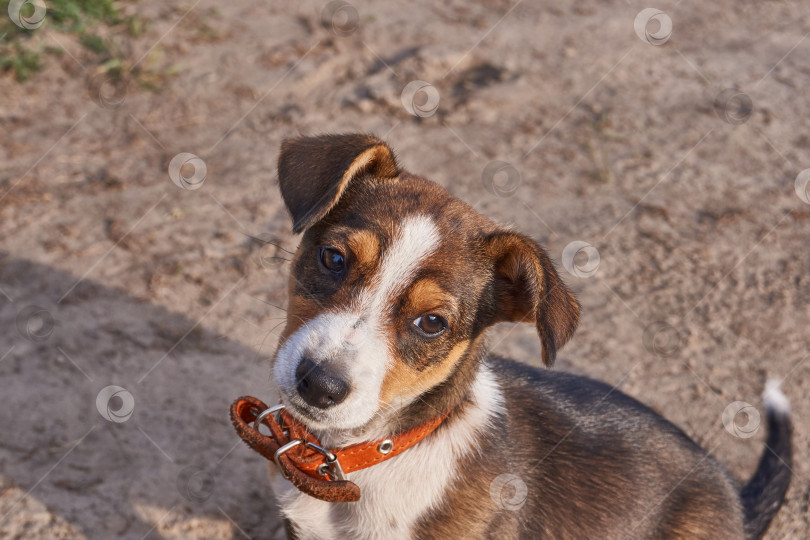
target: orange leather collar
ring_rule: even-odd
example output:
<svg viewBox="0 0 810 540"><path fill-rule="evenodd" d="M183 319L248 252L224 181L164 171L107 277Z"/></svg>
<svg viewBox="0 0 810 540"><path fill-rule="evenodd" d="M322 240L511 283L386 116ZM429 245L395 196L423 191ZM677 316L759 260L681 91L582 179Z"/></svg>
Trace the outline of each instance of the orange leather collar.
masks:
<svg viewBox="0 0 810 540"><path fill-rule="evenodd" d="M420 426L387 439L357 444L335 449L324 449L316 437L306 430L305 426L296 420L280 406L269 409L266 404L254 397L244 396L235 400L230 409L231 420L239 436L254 450L269 460L275 461L284 476L302 491L316 498L330 502L352 502L360 499L360 488L345 478L345 474L366 468L396 456L414 446L438 428L448 415L449 411L431 419ZM271 430L269 437L258 431L257 419Z"/></svg>

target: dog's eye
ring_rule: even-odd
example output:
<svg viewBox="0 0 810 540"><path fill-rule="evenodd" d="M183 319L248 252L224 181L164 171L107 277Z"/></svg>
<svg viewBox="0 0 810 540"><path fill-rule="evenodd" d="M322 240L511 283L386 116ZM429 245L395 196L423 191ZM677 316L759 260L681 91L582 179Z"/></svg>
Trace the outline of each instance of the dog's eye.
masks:
<svg viewBox="0 0 810 540"><path fill-rule="evenodd" d="M413 321L414 325L426 335L432 337L438 336L446 330L447 324L445 320L440 316L433 314L427 314L419 317Z"/></svg>
<svg viewBox="0 0 810 540"><path fill-rule="evenodd" d="M335 249L326 247L320 248L319 259L322 266L328 270L335 273L342 273L345 268L345 259L342 253L341 253Z"/></svg>

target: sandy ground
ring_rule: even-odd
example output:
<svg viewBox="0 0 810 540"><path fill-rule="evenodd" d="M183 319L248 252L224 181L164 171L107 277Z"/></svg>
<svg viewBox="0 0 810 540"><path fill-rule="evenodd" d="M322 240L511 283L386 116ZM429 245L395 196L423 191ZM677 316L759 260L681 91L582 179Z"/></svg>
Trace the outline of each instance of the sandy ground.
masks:
<svg viewBox="0 0 810 540"><path fill-rule="evenodd" d="M589 243L563 273L583 303L582 325L554 368L583 373L615 385L673 420L743 480L753 473L765 436L736 437L723 427L722 412L737 400L761 409L760 393L767 378L782 378L795 415L793 484L768 538L808 538L810 491L810 366L807 329L810 325L810 198L793 181L809 164L810 7L802 1L658 3L673 27L668 41L665 18L646 28L666 43L651 45L634 32L634 19L646 5L634 1L522 2L355 2L322 24L322 2L188 2L177 4L147 0L127 6L151 23L145 36L128 42L129 84L105 84L76 40L43 26L32 37L65 47L67 55L48 58L44 71L21 86L8 75L0 79L0 483L0 538L268 538L280 527L261 460L238 442L227 420L228 403L245 392L272 401L268 368L286 303L284 252L250 239L251 234L293 249L296 244L276 188L275 163L280 142L285 136L340 131L374 132L394 145L405 168L432 178L486 214L535 236L559 262L571 242ZM531 326L499 326L491 335L492 350L538 365L540 344ZM183 151L200 157L207 169L204 184L193 190L178 189L168 174L171 159ZM415 97L418 116L403 107L402 90L415 79L432 85ZM96 406L100 391L113 384L119 387L108 408ZM486 171L493 160L509 164L492 182ZM147 77L160 91L141 88ZM424 97L440 97L437 110Z"/></svg>

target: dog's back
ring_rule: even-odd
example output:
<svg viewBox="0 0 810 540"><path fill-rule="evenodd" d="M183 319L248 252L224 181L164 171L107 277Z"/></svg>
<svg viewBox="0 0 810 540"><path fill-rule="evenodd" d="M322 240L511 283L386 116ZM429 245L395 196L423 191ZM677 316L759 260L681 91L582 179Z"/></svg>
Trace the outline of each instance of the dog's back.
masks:
<svg viewBox="0 0 810 540"><path fill-rule="evenodd" d="M481 452L460 465L460 476L443 506L421 522L420 538L456 538L454 530L486 530L481 538L760 538L781 504L790 480L790 423L785 410L773 399L768 399L769 443L755 476L740 494L733 480L716 461L675 426L634 399L603 383L564 373L539 370L510 360L490 359L490 364L503 392L506 411L480 439Z"/></svg>

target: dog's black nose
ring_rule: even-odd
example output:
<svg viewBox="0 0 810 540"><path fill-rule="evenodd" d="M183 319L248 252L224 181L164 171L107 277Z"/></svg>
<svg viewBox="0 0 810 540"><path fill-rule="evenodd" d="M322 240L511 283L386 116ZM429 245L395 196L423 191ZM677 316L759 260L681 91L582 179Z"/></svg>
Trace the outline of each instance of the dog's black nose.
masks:
<svg viewBox="0 0 810 540"><path fill-rule="evenodd" d="M317 364L308 358L303 358L296 369L297 391L308 404L324 409L340 403L348 396L350 389L349 383L343 379L332 374L325 368Z"/></svg>

